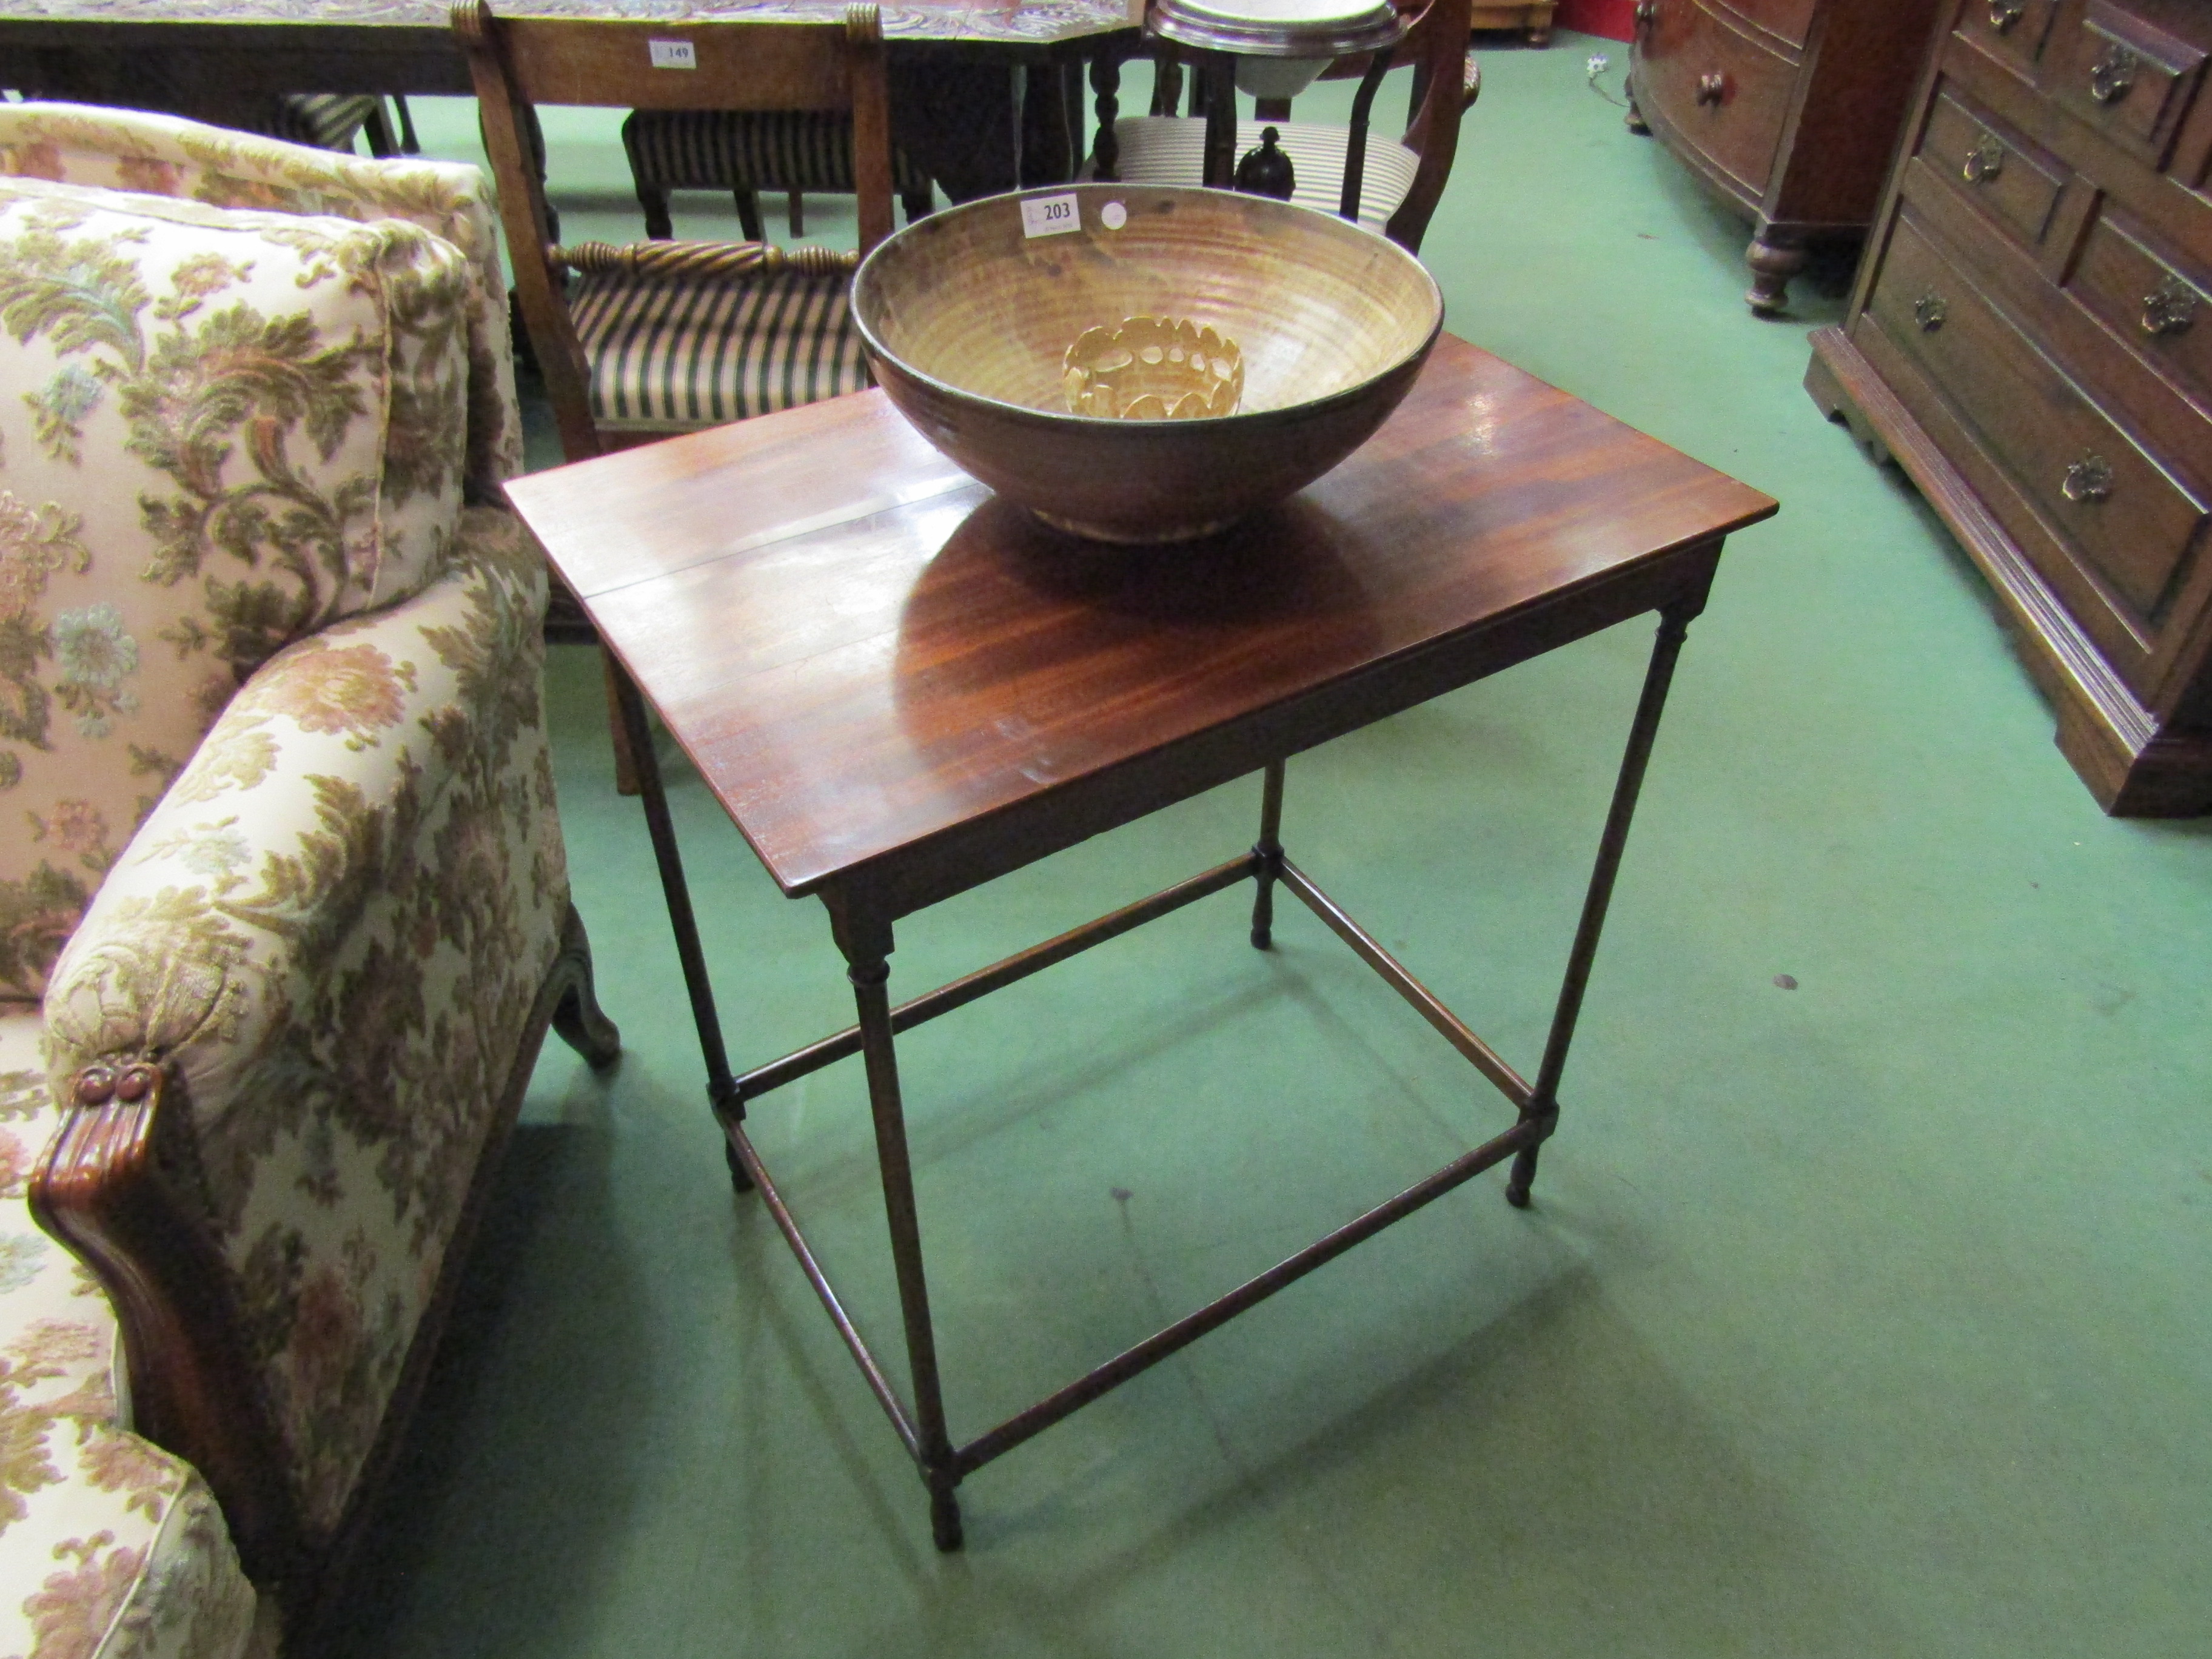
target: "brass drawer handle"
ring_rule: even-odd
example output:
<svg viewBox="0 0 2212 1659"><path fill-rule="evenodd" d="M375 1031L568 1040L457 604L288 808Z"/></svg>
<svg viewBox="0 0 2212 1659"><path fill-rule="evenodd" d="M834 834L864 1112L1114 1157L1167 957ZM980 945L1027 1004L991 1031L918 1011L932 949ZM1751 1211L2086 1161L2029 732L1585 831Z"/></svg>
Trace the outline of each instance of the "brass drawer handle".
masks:
<svg viewBox="0 0 2212 1659"><path fill-rule="evenodd" d="M2169 274L2144 300L2141 326L2145 333L2154 336L2174 336L2186 333L2194 324L2200 297L2193 287L2176 275Z"/></svg>
<svg viewBox="0 0 2212 1659"><path fill-rule="evenodd" d="M1940 329L1948 318L1948 304L1940 295L1931 290L1915 301L1912 312L1919 327L1924 331L1932 332Z"/></svg>
<svg viewBox="0 0 2212 1659"><path fill-rule="evenodd" d="M2062 484L2062 493L2068 501L2077 503L2101 503L2111 495L2113 485L2113 473L2110 464L2100 456L2090 454L2068 466Z"/></svg>
<svg viewBox="0 0 2212 1659"><path fill-rule="evenodd" d="M1647 31L1656 22L1657 0L1638 0L1633 13L1633 23L1638 32Z"/></svg>
<svg viewBox="0 0 2212 1659"><path fill-rule="evenodd" d="M1693 95L1698 105L1717 106L1723 101L1727 91L1727 78L1723 73L1715 71L1700 76Z"/></svg>
<svg viewBox="0 0 2212 1659"><path fill-rule="evenodd" d="M2115 42L2108 46L2090 72L2090 88L2094 99L2101 103L2111 104L2124 97L2133 86L2140 61L2133 52Z"/></svg>
<svg viewBox="0 0 2212 1659"><path fill-rule="evenodd" d="M1999 177L2002 172L2006 154L2003 145L1992 133L1984 131L1965 158L1961 170L1963 179L1971 184L1978 184Z"/></svg>
<svg viewBox="0 0 2212 1659"><path fill-rule="evenodd" d="M1988 18L1992 29L2000 34L2007 33L2021 21L2026 11L2026 0L1989 0Z"/></svg>

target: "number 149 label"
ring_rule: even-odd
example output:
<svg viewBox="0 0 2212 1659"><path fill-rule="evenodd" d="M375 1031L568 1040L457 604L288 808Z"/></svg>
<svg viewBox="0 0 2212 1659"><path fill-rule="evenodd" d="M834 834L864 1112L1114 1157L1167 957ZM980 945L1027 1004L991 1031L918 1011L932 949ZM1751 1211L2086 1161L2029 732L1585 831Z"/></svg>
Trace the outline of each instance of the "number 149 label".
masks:
<svg viewBox="0 0 2212 1659"><path fill-rule="evenodd" d="M1073 192L1051 197L1025 199L1020 204L1025 237L1030 238L1075 231L1080 228L1078 198Z"/></svg>

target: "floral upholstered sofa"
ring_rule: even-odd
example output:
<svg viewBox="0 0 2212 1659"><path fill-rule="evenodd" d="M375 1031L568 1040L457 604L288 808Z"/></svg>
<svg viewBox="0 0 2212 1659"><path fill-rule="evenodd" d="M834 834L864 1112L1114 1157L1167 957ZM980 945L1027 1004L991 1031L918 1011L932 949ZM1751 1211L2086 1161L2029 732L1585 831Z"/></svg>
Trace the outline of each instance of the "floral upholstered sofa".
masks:
<svg viewBox="0 0 2212 1659"><path fill-rule="evenodd" d="M542 712L543 561L497 495L520 457L503 292L483 185L473 170L411 161L366 162L168 118L57 105L0 106L0 1656L226 1656L270 1646L313 1612L415 1390L482 1188L550 1020L594 1064L616 1057L569 896Z"/></svg>

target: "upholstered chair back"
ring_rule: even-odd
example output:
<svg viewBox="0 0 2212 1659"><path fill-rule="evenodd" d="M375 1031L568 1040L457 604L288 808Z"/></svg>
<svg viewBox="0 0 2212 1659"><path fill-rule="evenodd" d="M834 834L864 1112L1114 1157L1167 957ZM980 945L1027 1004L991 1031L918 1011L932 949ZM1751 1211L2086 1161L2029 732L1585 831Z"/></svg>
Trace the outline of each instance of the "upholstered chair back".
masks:
<svg viewBox="0 0 2212 1659"><path fill-rule="evenodd" d="M33 157L49 172L91 172L58 146L72 117L52 116L44 149L26 146L21 106L0 112L0 157L16 174L0 187L0 998L33 1000L101 879L246 677L289 643L419 592L444 569L463 503L471 367L464 316L483 283L468 253L406 220L222 212L188 195L127 195L24 177ZM359 649L331 652L308 693L319 706L286 710L309 729L353 730L391 667ZM152 156L107 169L155 183ZM213 840L198 857L220 865L223 848Z"/></svg>
<svg viewBox="0 0 2212 1659"><path fill-rule="evenodd" d="M498 486L521 469L521 430L515 402L506 288L496 235L497 214L489 185L473 167L415 159L370 161L293 145L161 115L58 103L0 104L0 173L168 197L218 206L369 221L395 218L426 228L466 255L471 271L465 321L470 365L467 480L471 501L499 504Z"/></svg>

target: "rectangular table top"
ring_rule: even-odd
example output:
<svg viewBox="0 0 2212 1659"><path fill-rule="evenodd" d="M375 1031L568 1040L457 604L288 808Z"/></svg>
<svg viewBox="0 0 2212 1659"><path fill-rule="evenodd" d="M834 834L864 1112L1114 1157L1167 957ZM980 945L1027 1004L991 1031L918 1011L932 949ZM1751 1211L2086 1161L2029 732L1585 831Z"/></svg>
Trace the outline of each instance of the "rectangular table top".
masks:
<svg viewBox="0 0 2212 1659"><path fill-rule="evenodd" d="M1214 784L1656 605L1702 597L1724 534L1774 514L1775 501L1448 335L1397 412L1354 457L1298 495L1212 542L1138 550L1079 542L1042 526L940 458L876 391L744 422L515 480L508 493L599 629L786 893L861 888L885 915L901 915Z"/></svg>
<svg viewBox="0 0 2212 1659"><path fill-rule="evenodd" d="M0 33L20 35L34 24L53 33L94 24L204 27L247 26L290 31L351 29L428 32L444 37L450 29L448 0L0 0ZM880 7L884 36L892 40L1041 45L1129 27L1127 0L892 0ZM495 0L495 9L534 15L617 15L681 25L690 21L738 16L758 21L842 21L846 0Z"/></svg>

